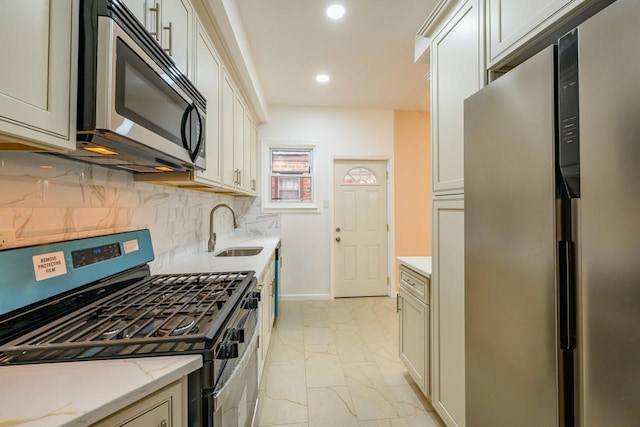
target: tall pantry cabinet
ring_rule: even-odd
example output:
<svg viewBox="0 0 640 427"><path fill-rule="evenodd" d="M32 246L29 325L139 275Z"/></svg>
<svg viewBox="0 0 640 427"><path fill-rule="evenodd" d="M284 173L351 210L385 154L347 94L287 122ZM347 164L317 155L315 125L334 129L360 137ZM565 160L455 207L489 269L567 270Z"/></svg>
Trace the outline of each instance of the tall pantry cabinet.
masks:
<svg viewBox="0 0 640 427"><path fill-rule="evenodd" d="M432 338L431 354L432 384L431 394L433 406L447 426L465 427L464 288L464 165L463 101L484 86L484 0L463 0L459 1L440 1L418 33L430 40L431 119L433 219Z"/></svg>

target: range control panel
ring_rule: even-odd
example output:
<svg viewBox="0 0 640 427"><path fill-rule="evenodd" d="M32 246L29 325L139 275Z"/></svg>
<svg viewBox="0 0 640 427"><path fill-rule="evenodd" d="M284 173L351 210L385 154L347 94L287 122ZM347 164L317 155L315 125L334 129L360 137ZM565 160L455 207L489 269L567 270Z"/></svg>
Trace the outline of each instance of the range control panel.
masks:
<svg viewBox="0 0 640 427"><path fill-rule="evenodd" d="M122 254L121 248L119 243L108 244L100 246L71 252L73 267L76 268L96 263L121 256Z"/></svg>

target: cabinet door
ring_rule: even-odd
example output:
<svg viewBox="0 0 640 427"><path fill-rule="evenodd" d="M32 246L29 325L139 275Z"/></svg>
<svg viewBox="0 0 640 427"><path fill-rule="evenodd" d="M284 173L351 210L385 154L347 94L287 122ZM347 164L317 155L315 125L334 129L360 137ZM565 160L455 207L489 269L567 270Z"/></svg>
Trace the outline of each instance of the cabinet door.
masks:
<svg viewBox="0 0 640 427"><path fill-rule="evenodd" d="M193 29L194 15L193 8L189 0L162 0L162 47L166 51L176 64L187 76L192 77L192 68L190 60L193 56L192 51L193 41Z"/></svg>
<svg viewBox="0 0 640 427"><path fill-rule="evenodd" d="M455 9L451 17L435 36L432 43L432 75L431 115L432 119L432 182L434 195L441 194L458 194L463 192L464 185L463 168L464 164L463 101L478 90L484 85L484 75L482 41L482 14L479 0L468 0Z"/></svg>
<svg viewBox="0 0 640 427"><path fill-rule="evenodd" d="M221 63L205 31L198 20L196 27L195 85L202 93L207 101L206 127L205 131L206 141L206 171L196 171L196 180L217 184L222 182L221 148L220 103Z"/></svg>
<svg viewBox="0 0 640 427"><path fill-rule="evenodd" d="M165 427L173 426L169 424L170 406L170 401L165 401L152 408L131 420L122 424L122 427L140 427L159 426Z"/></svg>
<svg viewBox="0 0 640 427"><path fill-rule="evenodd" d="M23 0L3 0L0 16L0 57L2 61L0 76L0 132L12 139L33 141L47 147L66 149L75 149L77 36L79 13L77 0L34 0L27 2Z"/></svg>
<svg viewBox="0 0 640 427"><path fill-rule="evenodd" d="M235 111L235 124L234 147L234 161L235 183L236 187L240 188L244 188L243 182L245 181L244 173L245 125L246 108L242 100L238 94L236 94Z"/></svg>
<svg viewBox="0 0 640 427"><path fill-rule="evenodd" d="M464 287L464 203L462 198L442 198L433 200L433 275L432 279L433 293L432 305L433 313L433 405L447 425L461 427L465 425L465 340L464 317L465 312Z"/></svg>
<svg viewBox="0 0 640 427"><path fill-rule="evenodd" d="M247 107L244 122L244 154L242 188L249 193L253 193L251 168L252 156L252 142L251 135L253 123Z"/></svg>
<svg viewBox="0 0 640 427"><path fill-rule="evenodd" d="M259 323L260 321L259 330L260 333L258 355L258 381L260 384L265 361L267 356L268 346L267 333L266 329L267 325L266 320L266 315L268 300L268 290L264 285L262 276L259 280L259 284L262 284L262 288L260 292L260 308Z"/></svg>
<svg viewBox="0 0 640 427"><path fill-rule="evenodd" d="M127 407L97 423L92 425L94 427L148 427L152 426L173 427L180 427L186 425L187 419L186 378L183 378Z"/></svg>
<svg viewBox="0 0 640 427"><path fill-rule="evenodd" d="M429 383L428 379L429 373L429 307L415 298L400 287L398 298L399 320L399 353L400 359L404 362L413 378L425 395L429 395Z"/></svg>
<svg viewBox="0 0 640 427"><path fill-rule="evenodd" d="M564 16L585 2L584 0L488 0L487 5L488 40L487 47L487 62L490 67L495 64L504 60L512 53L551 26Z"/></svg>
<svg viewBox="0 0 640 427"><path fill-rule="evenodd" d="M147 3L152 3L151 1L145 0L123 0L123 2L126 6L145 27L146 29L147 17Z"/></svg>
<svg viewBox="0 0 640 427"><path fill-rule="evenodd" d="M222 82L222 101L221 105L222 131L222 150L223 154L222 171L222 180L225 185L231 186L235 186L236 178L236 174L234 168L234 153L235 133L234 129L235 125L235 90L233 85L226 73L224 75Z"/></svg>
<svg viewBox="0 0 640 427"><path fill-rule="evenodd" d="M257 184L258 178L257 174L258 166L258 155L259 151L258 146L258 133L257 126L253 122L251 123L250 136L251 143L250 150L250 167L249 171L250 175L250 188L254 194L257 192Z"/></svg>

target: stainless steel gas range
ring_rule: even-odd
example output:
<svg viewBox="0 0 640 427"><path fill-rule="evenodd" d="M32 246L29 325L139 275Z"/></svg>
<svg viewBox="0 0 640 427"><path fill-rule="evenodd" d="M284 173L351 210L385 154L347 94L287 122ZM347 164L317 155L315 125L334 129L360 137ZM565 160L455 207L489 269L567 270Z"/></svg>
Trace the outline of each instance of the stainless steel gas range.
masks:
<svg viewBox="0 0 640 427"><path fill-rule="evenodd" d="M149 230L129 232L10 250L0 252L0 365L192 354L203 356L203 367L188 376L188 412L189 426L220 427L252 425L257 397L257 330L259 299L253 272L239 272L151 275L148 264L154 257Z"/></svg>

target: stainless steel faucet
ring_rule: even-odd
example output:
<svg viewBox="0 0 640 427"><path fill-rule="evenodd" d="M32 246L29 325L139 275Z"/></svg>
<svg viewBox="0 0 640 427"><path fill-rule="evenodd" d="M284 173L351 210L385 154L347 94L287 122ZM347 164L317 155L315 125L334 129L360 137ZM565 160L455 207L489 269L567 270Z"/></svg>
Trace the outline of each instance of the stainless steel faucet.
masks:
<svg viewBox="0 0 640 427"><path fill-rule="evenodd" d="M208 242L208 251L213 252L215 248L216 240L216 234L213 230L213 224L214 214L217 209L222 207L226 207L231 211L233 219L234 225L234 229L238 228L239 226L235 213L229 205L225 204L221 204L214 206L210 213L210 236Z"/></svg>

